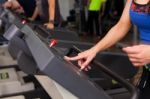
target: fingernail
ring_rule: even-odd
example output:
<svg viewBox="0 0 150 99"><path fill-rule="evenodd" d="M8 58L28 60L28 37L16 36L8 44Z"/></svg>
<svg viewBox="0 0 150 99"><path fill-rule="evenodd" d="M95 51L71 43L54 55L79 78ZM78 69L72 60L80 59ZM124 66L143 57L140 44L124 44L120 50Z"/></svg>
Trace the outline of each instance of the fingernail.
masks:
<svg viewBox="0 0 150 99"><path fill-rule="evenodd" d="M79 68L82 70L85 68L83 67Z"/></svg>

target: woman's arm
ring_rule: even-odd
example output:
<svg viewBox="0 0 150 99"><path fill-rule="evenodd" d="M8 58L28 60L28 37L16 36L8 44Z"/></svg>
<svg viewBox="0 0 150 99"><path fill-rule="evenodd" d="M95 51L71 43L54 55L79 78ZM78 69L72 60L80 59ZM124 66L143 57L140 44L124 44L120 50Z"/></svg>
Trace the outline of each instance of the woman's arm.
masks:
<svg viewBox="0 0 150 99"><path fill-rule="evenodd" d="M36 7L33 14L29 19L29 20L34 21L37 17L39 14L39 12L38 7Z"/></svg>
<svg viewBox="0 0 150 99"><path fill-rule="evenodd" d="M3 4L3 7L12 9L16 9L20 7L20 4L15 0L9 0Z"/></svg>
<svg viewBox="0 0 150 99"><path fill-rule="evenodd" d="M23 9L17 0L9 0L3 4L4 9L5 8L8 8L14 10L19 13L24 13L24 10Z"/></svg>
<svg viewBox="0 0 150 99"><path fill-rule="evenodd" d="M92 48L97 52L104 50L109 47L111 46L123 38L128 32L131 26L130 18L129 14L130 4L131 0L127 0L127 2L122 15L120 19L116 25L111 28L107 34L101 41L96 44L97 45Z"/></svg>
<svg viewBox="0 0 150 99"><path fill-rule="evenodd" d="M49 8L49 21L54 21L55 13L55 0L48 0Z"/></svg>
<svg viewBox="0 0 150 99"><path fill-rule="evenodd" d="M116 25L110 29L106 36L93 47L92 48L88 50L78 54L79 55L71 58L67 57L65 57L65 59L70 60L78 60L79 67L80 65L82 70L83 69L88 66L88 65L96 55L99 51L102 51L106 49L111 46L117 42L125 36L129 30L131 26L130 18L129 16L129 12L130 4L131 0L127 0L127 2L122 15L120 19Z"/></svg>
<svg viewBox="0 0 150 99"><path fill-rule="evenodd" d="M48 28L53 29L54 28L54 24L55 12L55 0L48 0L49 10L49 23L45 24Z"/></svg>

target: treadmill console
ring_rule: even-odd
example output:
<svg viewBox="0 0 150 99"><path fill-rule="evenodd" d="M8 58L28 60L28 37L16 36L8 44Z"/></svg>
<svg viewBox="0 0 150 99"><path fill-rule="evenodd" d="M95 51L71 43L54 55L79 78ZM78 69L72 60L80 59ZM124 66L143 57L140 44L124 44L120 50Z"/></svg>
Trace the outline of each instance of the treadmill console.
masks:
<svg viewBox="0 0 150 99"><path fill-rule="evenodd" d="M36 32L31 29L28 25L26 25L21 29L22 33L24 33L25 34L24 39L28 46L36 63L38 68L44 73L57 82L73 94L78 97L82 99L97 99L97 97L100 97L102 99L111 99L111 97L106 94L102 88L97 86L97 84L93 83L86 74L80 71L79 70L77 67L70 63L64 60L63 57L64 56L63 52L54 47L50 47L48 46L48 42L41 39L40 38ZM129 84L126 80L122 79L121 77L116 74L115 74L108 69L104 66L103 65L98 63L94 63L95 65L99 65L104 72L109 74L109 76L116 78L115 80L117 80L121 82L123 84L125 84L125 87L128 86L127 89L131 92L133 96L132 99L136 99L137 98L137 94L133 86ZM118 77L116 77L112 76L110 75L114 75ZM119 80L120 79L122 80Z"/></svg>
<svg viewBox="0 0 150 99"><path fill-rule="evenodd" d="M68 90L73 94L78 97L82 99L97 99L97 97L101 97L101 99L111 99L101 88L97 88L92 82L88 80L88 76L87 78L82 72L79 72L78 68L77 68L64 60L63 57L62 53L59 52L54 48L53 47L49 48L47 44L42 42L36 34L29 26L25 25L21 30L23 34L24 33L25 34L24 39L28 46L37 64L37 67L44 73L57 82ZM87 95L82 95L85 94Z"/></svg>

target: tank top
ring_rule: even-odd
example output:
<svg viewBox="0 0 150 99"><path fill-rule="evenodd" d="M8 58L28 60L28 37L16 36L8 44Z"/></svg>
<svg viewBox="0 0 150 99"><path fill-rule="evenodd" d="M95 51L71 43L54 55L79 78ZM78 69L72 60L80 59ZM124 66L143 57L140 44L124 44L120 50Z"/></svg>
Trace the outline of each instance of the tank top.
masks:
<svg viewBox="0 0 150 99"><path fill-rule="evenodd" d="M107 1L105 0L91 0L90 4L88 9L91 11L100 11L100 9L103 3Z"/></svg>
<svg viewBox="0 0 150 99"><path fill-rule="evenodd" d="M149 1L147 4L138 4L133 0L132 0L130 10L130 18L132 23L138 27L140 35L140 41L143 43L150 44L150 5Z"/></svg>

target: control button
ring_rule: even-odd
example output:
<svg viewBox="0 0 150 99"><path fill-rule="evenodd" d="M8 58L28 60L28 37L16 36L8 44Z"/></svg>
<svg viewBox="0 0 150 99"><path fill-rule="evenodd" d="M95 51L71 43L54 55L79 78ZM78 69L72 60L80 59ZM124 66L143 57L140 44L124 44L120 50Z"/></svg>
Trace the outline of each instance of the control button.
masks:
<svg viewBox="0 0 150 99"><path fill-rule="evenodd" d="M49 46L50 47L51 47L57 44L57 40L55 39L51 39Z"/></svg>

